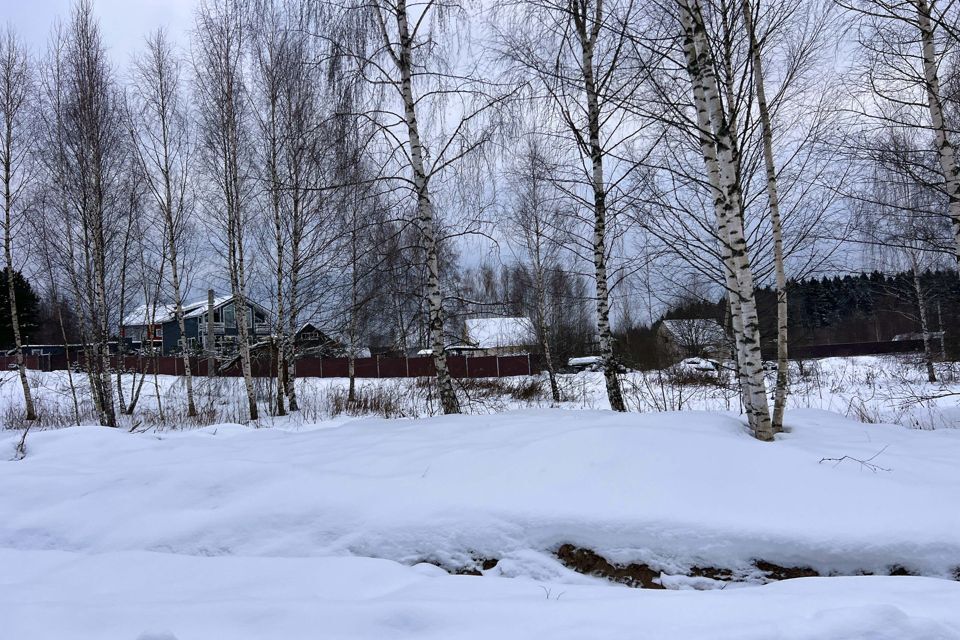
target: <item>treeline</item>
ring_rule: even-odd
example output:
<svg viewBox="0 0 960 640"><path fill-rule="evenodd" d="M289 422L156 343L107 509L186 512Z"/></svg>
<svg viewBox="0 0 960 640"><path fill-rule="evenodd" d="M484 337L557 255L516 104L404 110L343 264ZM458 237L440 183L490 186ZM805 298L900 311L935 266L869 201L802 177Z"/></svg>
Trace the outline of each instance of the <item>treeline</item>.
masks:
<svg viewBox="0 0 960 640"><path fill-rule="evenodd" d="M938 335L943 331L945 355L952 360L960 356L960 277L954 270L928 270L919 274L920 297L912 271L889 275L878 272L816 278L788 282L789 317L789 347L869 342L887 342L895 338L919 340L925 330L934 338L937 357L941 355ZM618 348L624 361L643 368L663 366L658 353L656 338L657 324L633 327L618 334ZM662 319L702 318L715 320L725 326L729 323L726 300L720 298L713 300L689 300L673 306L663 314ZM756 290L761 322L760 332L765 356L772 359L776 352L776 291L768 286Z"/></svg>

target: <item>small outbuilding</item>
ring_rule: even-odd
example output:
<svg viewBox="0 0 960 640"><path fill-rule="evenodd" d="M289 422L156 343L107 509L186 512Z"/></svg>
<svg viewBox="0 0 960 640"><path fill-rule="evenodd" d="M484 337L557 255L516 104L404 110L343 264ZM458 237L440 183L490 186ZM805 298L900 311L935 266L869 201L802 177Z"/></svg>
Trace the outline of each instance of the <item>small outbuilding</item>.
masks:
<svg viewBox="0 0 960 640"><path fill-rule="evenodd" d="M503 355L526 354L530 353L537 343L537 339L533 324L528 317L491 317L466 319L464 329L464 346L472 347L488 355Z"/></svg>

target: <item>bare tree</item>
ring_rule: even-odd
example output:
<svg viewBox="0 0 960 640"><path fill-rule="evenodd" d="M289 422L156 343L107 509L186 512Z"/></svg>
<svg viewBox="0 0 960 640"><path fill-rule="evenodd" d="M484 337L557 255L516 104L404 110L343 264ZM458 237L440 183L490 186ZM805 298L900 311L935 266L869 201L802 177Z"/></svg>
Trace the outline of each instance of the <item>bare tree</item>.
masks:
<svg viewBox="0 0 960 640"><path fill-rule="evenodd" d="M737 350L737 361L744 407L752 430L759 440L772 440L774 434L767 402L760 348L759 327L753 279L745 231L743 197L740 181L740 160L736 126L724 106L712 45L698 0L677 0L679 19L683 32L683 46L694 99L702 156L714 197L718 238L721 244L725 277Z"/></svg>
<svg viewBox="0 0 960 640"><path fill-rule="evenodd" d="M45 69L42 118L43 154L46 178L60 193L56 217L46 220L56 231L47 236L61 238L56 245L57 268L63 272L76 309L80 312L85 365L99 419L104 426L117 426L114 391L110 373L110 340L113 314L117 313L117 269L122 261L122 240L126 217L123 183L128 146L123 124L122 100L110 67L90 0L81 0L74 8L68 27L54 32L50 56Z"/></svg>
<svg viewBox="0 0 960 640"><path fill-rule="evenodd" d="M484 122L493 107L502 100L475 73L474 65L444 46L467 33L452 33L467 12L458 2L410 4L405 0L379 0L350 3L346 8L321 4L338 29L331 38L337 57L354 61L363 85L383 90L381 103L366 115L379 128L386 153L401 171L396 181L412 192L416 202L415 220L420 248L424 253L427 276L425 296L428 310L430 339L443 413L461 412L447 364L444 330L445 316L440 254L442 235L438 217L436 186L441 175L450 173L467 159L475 157L492 135L493 128Z"/></svg>
<svg viewBox="0 0 960 640"><path fill-rule="evenodd" d="M140 172L159 213L162 231L164 254L169 267L169 276L175 316L180 334L180 350L183 357L188 416L193 417L197 415L194 397L193 380L184 315L184 266L183 257L191 225L192 201L190 190L190 175L192 155L192 143L189 116L183 96L181 64L166 33L159 29L147 38L145 52L134 64L134 81L131 88L134 103L130 115L134 141L134 149Z"/></svg>
<svg viewBox="0 0 960 640"><path fill-rule="evenodd" d="M789 380L787 284L784 255L777 168L773 150L774 137L770 110L766 95L764 75L764 54L755 26L754 12L749 0L742 0L741 7L753 67L752 72L760 121L760 132L762 143L767 196L770 214L774 259L775 282L777 298L777 372L772 420L773 432L782 432Z"/></svg>
<svg viewBox="0 0 960 640"><path fill-rule="evenodd" d="M507 206L507 222L519 246L521 257L529 268L532 275L535 327L548 372L552 399L556 404L561 401L552 346L552 333L548 316L548 287L550 274L560 269L560 249L568 216L563 211L565 199L554 183L555 172L535 134L522 145L510 174L513 198Z"/></svg>
<svg viewBox="0 0 960 640"><path fill-rule="evenodd" d="M536 104L546 100L545 118L561 123L560 135L576 150L582 165L582 174L574 182L580 189L571 189L571 194L591 215L589 253L596 287L596 315L600 352L603 359L608 399L613 410L626 411L617 374L610 321L610 293L609 260L614 237L623 233L610 233L612 218L618 211L615 200L621 195L637 166L635 149L644 144L644 121L635 119L626 106L641 95L644 75L628 56L632 25L639 7L629 0L623 2L543 0L530 3L503 2L501 6L499 33L501 56L511 62L520 78L533 83Z"/></svg>
<svg viewBox="0 0 960 640"><path fill-rule="evenodd" d="M32 157L30 146L28 99L32 93L33 81L30 59L25 47L12 28L8 27L5 33L0 34L0 123L3 129L0 144L0 165L2 169L3 191L3 221L5 269L18 372L24 398L24 413L26 420L31 421L37 418L23 356L23 344L14 281L14 271L13 244L25 220L27 190L30 186L33 176Z"/></svg>
<svg viewBox="0 0 960 640"><path fill-rule="evenodd" d="M201 4L197 16L195 47L196 89L199 111L199 123L203 162L208 178L218 191L218 201L212 206L214 223L222 234L238 334L238 348L248 404L248 416L251 421L258 420L259 414L252 375L250 348L250 329L247 310L247 289L246 236L249 232L251 190L248 165L249 151L245 145L248 133L247 92L244 75L246 26L243 3L239 0L209 0Z"/></svg>
<svg viewBox="0 0 960 640"><path fill-rule="evenodd" d="M950 53L956 50L960 14L953 2L944 4L922 0L895 2L888 0L843 0L838 3L858 18L860 54L860 95L854 104L858 114L891 126L920 130L931 133L937 157L941 181L939 186L947 202L947 216L950 222L955 256L960 262L960 166L955 145L955 132L948 121L941 76L948 64Z"/></svg>
<svg viewBox="0 0 960 640"><path fill-rule="evenodd" d="M891 294L897 298L914 299L914 311L905 315L919 324L923 346L923 355L929 382L937 382L933 351L930 312L934 295L923 282L924 272L937 265L941 266L946 255L942 240L947 222L939 215L944 199L938 185L928 180L918 179L920 166L926 166L928 175L936 171L936 153L929 148L925 154L916 131L891 129L874 137L870 145L876 152L871 160L872 172L863 192L855 195L852 201L862 238L871 248L870 253L885 271L908 275L905 281L896 275L891 281ZM943 338L941 334L941 352L943 348Z"/></svg>

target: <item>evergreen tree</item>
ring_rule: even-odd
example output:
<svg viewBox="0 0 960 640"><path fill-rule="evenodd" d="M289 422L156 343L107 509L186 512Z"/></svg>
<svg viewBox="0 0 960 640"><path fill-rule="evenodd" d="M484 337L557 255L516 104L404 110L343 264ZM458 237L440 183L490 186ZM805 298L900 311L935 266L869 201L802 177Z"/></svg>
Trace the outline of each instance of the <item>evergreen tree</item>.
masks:
<svg viewBox="0 0 960 640"><path fill-rule="evenodd" d="M39 310L39 298L27 279L18 271L14 269L13 273L15 293L21 330L24 344L29 344L37 327ZM0 289L0 345L4 350L14 348L14 337L11 319L8 289L6 285L7 270L3 269L3 285Z"/></svg>

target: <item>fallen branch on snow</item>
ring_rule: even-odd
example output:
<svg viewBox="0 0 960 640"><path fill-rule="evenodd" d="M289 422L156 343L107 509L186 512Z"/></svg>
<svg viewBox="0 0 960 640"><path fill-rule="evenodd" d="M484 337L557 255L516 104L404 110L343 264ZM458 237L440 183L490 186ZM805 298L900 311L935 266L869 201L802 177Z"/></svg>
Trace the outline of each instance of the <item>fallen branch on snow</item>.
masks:
<svg viewBox="0 0 960 640"><path fill-rule="evenodd" d="M845 460L848 460L856 462L860 464L861 468L865 468L875 473L878 471L890 471L893 469L882 467L871 462L880 455L887 449L889 445L885 445L882 449L869 458L865 459L861 459L846 455L838 458L831 458L825 457L820 459L819 463L830 462L834 462L835 467Z"/></svg>

